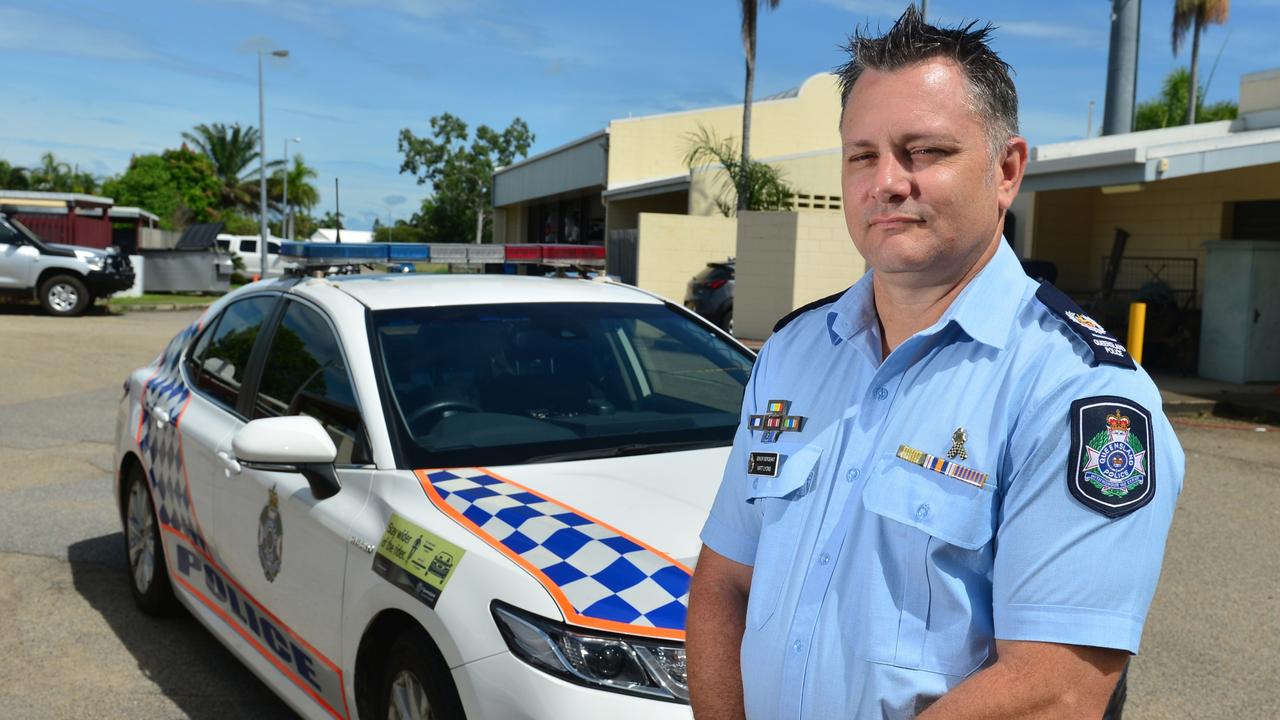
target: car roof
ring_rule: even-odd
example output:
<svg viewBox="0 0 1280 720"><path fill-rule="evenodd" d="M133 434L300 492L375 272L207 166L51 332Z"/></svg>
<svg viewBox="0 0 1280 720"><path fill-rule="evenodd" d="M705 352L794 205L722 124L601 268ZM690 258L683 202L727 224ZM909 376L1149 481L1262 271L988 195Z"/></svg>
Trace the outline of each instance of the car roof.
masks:
<svg viewBox="0 0 1280 720"><path fill-rule="evenodd" d="M506 275L457 275L408 273L341 276L332 276L320 281L332 285L372 310L380 310L413 307L494 304L520 302L573 302L661 304L662 300L638 289L617 283L570 278L553 278ZM304 293L309 281L303 281L294 290Z"/></svg>

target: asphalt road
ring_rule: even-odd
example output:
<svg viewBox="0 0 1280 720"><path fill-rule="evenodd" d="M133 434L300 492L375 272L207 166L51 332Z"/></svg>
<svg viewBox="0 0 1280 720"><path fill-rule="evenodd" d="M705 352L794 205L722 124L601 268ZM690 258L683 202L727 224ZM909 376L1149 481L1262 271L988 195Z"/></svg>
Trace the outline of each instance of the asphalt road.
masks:
<svg viewBox="0 0 1280 720"><path fill-rule="evenodd" d="M43 718L92 717L169 718L292 717L287 708L189 615L155 622L133 608L125 573L120 524L111 500L111 438L122 381L130 369L146 364L197 312L99 314L73 319L47 318L31 307L0 306L0 717ZM1251 425L1204 418L1177 421L1178 432L1187 454L1188 476L1169 542L1163 576L1146 627L1141 654L1132 665L1126 720L1280 718L1280 449L1280 427L1257 433Z"/></svg>

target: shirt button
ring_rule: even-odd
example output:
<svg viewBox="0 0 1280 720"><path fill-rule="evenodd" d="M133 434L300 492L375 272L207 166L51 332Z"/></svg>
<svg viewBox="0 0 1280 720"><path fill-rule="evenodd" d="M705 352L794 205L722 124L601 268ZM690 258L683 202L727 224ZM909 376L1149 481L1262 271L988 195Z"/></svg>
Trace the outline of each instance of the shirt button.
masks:
<svg viewBox="0 0 1280 720"><path fill-rule="evenodd" d="M823 552L820 557L819 561L821 565L825 565L829 564L830 560L830 554Z"/></svg>
<svg viewBox="0 0 1280 720"><path fill-rule="evenodd" d="M801 652L803 648L803 644L800 640L796 640L793 644L793 650L797 653Z"/></svg>
<svg viewBox="0 0 1280 720"><path fill-rule="evenodd" d="M928 504L922 504L918 507L915 515L917 520L924 520L929 516L930 512L930 508Z"/></svg>
<svg viewBox="0 0 1280 720"><path fill-rule="evenodd" d="M888 394L887 389L882 386L876 388L874 392L874 396L876 400L883 400L887 398Z"/></svg>
<svg viewBox="0 0 1280 720"><path fill-rule="evenodd" d="M858 469L854 468L847 471L846 476L846 481L851 482L858 478L860 473Z"/></svg>

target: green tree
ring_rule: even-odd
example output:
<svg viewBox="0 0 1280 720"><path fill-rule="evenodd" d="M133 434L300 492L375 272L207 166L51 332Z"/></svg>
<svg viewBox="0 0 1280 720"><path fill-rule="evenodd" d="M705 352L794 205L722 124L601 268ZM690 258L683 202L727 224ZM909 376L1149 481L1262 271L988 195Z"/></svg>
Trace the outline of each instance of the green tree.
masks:
<svg viewBox="0 0 1280 720"><path fill-rule="evenodd" d="M1192 36L1189 89L1191 98L1184 106L1184 122L1179 124L1195 124L1199 103L1197 97L1200 86L1198 79L1198 66L1200 37L1204 26L1210 24L1225 24L1228 18L1230 4L1229 0L1175 0L1175 5L1172 24L1172 47L1175 58L1189 30Z"/></svg>
<svg viewBox="0 0 1280 720"><path fill-rule="evenodd" d="M199 124L190 132L183 132L182 137L207 157L212 163L220 183L219 206L222 210L238 209L257 214L259 203L259 131L253 126L241 127L238 122L229 127L218 122L212 125ZM266 164L269 173L283 165L283 160L274 160Z"/></svg>
<svg viewBox="0 0 1280 720"><path fill-rule="evenodd" d="M272 174L268 183L268 202L276 209L279 220L280 236L285 236L284 225L289 210L293 209L296 229L298 214L307 214L319 201L318 189L310 181L318 176L317 171L306 164L301 154L293 155L292 165L288 170L288 209L284 205L284 185L285 169L280 165Z"/></svg>
<svg viewBox="0 0 1280 720"><path fill-rule="evenodd" d="M40 165L27 170L28 188L35 191L94 194L98 189L98 183L91 173L80 171L78 167L57 160L53 153L47 152L41 155Z"/></svg>
<svg viewBox="0 0 1280 720"><path fill-rule="evenodd" d="M743 124L740 166L751 168L749 150L754 81L758 9L763 8L770 10L777 8L781 0L740 0L741 31L745 58L745 85L743 109ZM749 188L744 184L738 184L738 209L748 209L747 201L751 194ZM743 174L739 181L741 183L747 182L749 174Z"/></svg>
<svg viewBox="0 0 1280 720"><path fill-rule="evenodd" d="M415 175L419 185L431 183L433 195L424 200L420 212L414 215L414 222L423 227L429 240L438 242L461 241L470 235L476 243L491 235L490 220L492 176L495 168L508 165L527 154L534 138L526 123L517 116L505 130L498 132L484 125L477 127L473 140L469 138L467 124L458 117L447 113L431 118L432 138L419 137L406 127L399 134L398 147L404 158L399 172Z"/></svg>
<svg viewBox="0 0 1280 720"><path fill-rule="evenodd" d="M1189 103L1190 73L1186 67L1179 67L1169 73L1163 80L1160 93L1157 97L1138 103L1135 120L1135 130L1145 130L1182 125L1186 124L1186 109ZM1203 86L1197 94L1196 122L1207 122L1235 118L1238 113L1238 107L1236 103L1226 100L1208 105L1203 104Z"/></svg>
<svg viewBox="0 0 1280 720"><path fill-rule="evenodd" d="M700 126L698 131L685 135L690 145L683 162L692 170L702 167L718 165L726 180L720 196L715 203L726 217L734 216L736 208L754 211L790 211L795 193L783 179L779 170L766 163L749 160L743 165L732 138L719 139L713 131ZM746 189L745 198L741 193L741 187Z"/></svg>
<svg viewBox="0 0 1280 720"><path fill-rule="evenodd" d="M124 173L105 182L101 191L114 199L117 205L140 207L158 215L163 229L180 230L188 225L211 222L218 218L218 206L220 185L212 164L207 158L183 145L180 149L164 151L161 155L135 156Z"/></svg>
<svg viewBox="0 0 1280 720"><path fill-rule="evenodd" d="M29 189L29 171L25 168L18 166L12 165L6 161L0 160L0 189L19 190L25 190Z"/></svg>

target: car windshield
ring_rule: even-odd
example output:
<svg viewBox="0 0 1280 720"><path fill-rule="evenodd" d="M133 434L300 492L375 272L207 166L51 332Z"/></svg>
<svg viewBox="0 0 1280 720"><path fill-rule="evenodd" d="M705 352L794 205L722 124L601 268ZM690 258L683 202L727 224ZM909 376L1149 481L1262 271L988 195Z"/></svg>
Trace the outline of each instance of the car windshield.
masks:
<svg viewBox="0 0 1280 720"><path fill-rule="evenodd" d="M375 350L390 397L387 409L402 464L411 468L517 464L618 456L731 444L753 357L715 332L667 305L630 303L524 303L384 310L373 313Z"/></svg>

